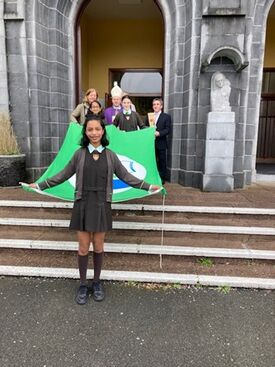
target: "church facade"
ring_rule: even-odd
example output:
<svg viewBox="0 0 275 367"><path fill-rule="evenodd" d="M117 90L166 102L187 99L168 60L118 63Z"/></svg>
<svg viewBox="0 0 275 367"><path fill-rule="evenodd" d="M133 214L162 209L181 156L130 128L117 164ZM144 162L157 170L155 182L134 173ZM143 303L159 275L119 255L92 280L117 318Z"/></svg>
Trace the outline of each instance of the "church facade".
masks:
<svg viewBox="0 0 275 367"><path fill-rule="evenodd" d="M172 117L173 124L169 143L168 162L170 181L191 187L203 188L203 179L208 161L206 150L208 116L210 109L211 76L216 72L221 72L230 82L231 90L229 102L234 116L234 142L232 174L232 188L242 188L255 181L257 157L259 149L259 124L261 113L263 74L266 52L266 33L268 21L274 9L274 0L148 0L141 2L144 6L155 6L161 19L163 40L160 56L155 61L148 56L157 36L153 34L148 49L141 57L126 64L112 63L112 58L106 56L103 48L92 55L90 63L101 63L101 58L108 61L104 72L107 79L113 70L123 69L144 70L161 70L162 80L162 92L165 109ZM94 13L101 11L101 16L93 15L94 22L112 22L112 13L119 23L123 9L117 14L107 9L115 1L101 1L101 5L95 0L0 0L0 111L9 111L21 150L27 155L27 169L30 180L36 179L53 160L61 145L68 126L70 113L81 98L81 93L88 78L91 87L97 88L96 74L85 60L85 54L81 50L84 46L79 30L87 6L94 6ZM105 27L95 26L92 21L87 23L88 45L90 34L97 34L92 44L105 42L115 44L118 55L130 42L123 43L128 29L122 31L121 38L112 40L109 32L104 33ZM150 28L154 21L141 13L139 21L135 19L135 12L131 11L129 27L138 21ZM270 79L275 68L275 55L268 54ZM139 1L121 1L119 6L138 7ZM103 84L99 97L103 100L109 87ZM130 37L133 45L140 34L132 33ZM144 45L149 36L149 30L144 37ZM223 166L223 156L217 156ZM273 144L270 136L267 144ZM103 5L104 12L98 7Z"/></svg>

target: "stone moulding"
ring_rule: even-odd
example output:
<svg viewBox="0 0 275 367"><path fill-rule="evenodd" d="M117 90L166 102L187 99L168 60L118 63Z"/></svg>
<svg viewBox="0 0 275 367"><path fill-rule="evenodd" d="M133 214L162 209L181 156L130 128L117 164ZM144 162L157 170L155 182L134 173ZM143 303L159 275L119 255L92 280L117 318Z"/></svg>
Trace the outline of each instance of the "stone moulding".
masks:
<svg viewBox="0 0 275 367"><path fill-rule="evenodd" d="M244 54L241 51L234 47L230 46L222 46L224 47L220 47L215 50L210 54L206 55L203 59L201 66L201 72L205 72L210 65L213 59L217 57L226 57L230 59L233 62L235 70L236 71L238 72L247 67L249 63L246 59Z"/></svg>

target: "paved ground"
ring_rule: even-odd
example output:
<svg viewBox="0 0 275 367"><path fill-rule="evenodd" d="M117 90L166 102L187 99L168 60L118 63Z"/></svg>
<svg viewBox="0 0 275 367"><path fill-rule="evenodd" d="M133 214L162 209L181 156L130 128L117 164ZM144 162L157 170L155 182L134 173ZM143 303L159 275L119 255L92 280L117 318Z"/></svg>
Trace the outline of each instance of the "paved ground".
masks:
<svg viewBox="0 0 275 367"><path fill-rule="evenodd" d="M0 367L89 367L187 367L191 366L202 367L273 367L275 358L274 331L275 293L268 291L246 290L231 290L226 294L216 289L197 288L167 289L152 289L119 283L106 283L107 299L102 303L95 303L91 298L86 306L77 306L73 300L76 281L1 277L0 282L0 321L1 325L0 354Z"/></svg>

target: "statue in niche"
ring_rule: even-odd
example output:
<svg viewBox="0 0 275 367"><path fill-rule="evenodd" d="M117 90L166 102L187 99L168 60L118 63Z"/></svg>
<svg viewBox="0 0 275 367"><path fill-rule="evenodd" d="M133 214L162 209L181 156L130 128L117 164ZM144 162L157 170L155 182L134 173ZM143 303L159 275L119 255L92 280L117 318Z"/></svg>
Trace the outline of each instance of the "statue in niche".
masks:
<svg viewBox="0 0 275 367"><path fill-rule="evenodd" d="M230 81L223 74L219 72L215 72L217 73L214 73L211 79L211 111L216 112L231 112L231 107L229 102L229 98L231 91Z"/></svg>

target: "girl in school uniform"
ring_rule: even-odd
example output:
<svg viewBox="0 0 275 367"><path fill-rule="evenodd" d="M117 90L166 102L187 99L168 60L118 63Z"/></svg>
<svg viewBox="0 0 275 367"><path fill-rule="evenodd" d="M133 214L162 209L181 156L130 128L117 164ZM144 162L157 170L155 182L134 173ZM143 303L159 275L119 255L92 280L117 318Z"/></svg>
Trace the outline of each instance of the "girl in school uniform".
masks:
<svg viewBox="0 0 275 367"><path fill-rule="evenodd" d="M147 127L143 121L139 114L131 109L131 101L129 97L130 96L125 95L122 99L122 104L123 110L120 112L115 116L113 124L121 130L126 131L126 132L138 130L138 128L142 129Z"/></svg>
<svg viewBox="0 0 275 367"><path fill-rule="evenodd" d="M32 183L30 187L43 190L57 185L69 179L72 175L76 174L76 185L75 198L70 225L70 229L77 231L77 236L79 245L78 252L78 263L80 278L80 283L75 300L78 304L82 305L86 303L88 299L88 289L86 276L88 265L88 255L91 241L93 246L94 277L91 288L93 295L94 301L102 301L105 296L103 287L100 281L100 275L103 261L104 241L106 232L112 230L112 221L111 206L113 187L113 174L131 186L139 189L155 191L161 187L155 185L151 185L137 178L129 173L122 164L115 153L107 148L108 142L104 123L98 116L88 116L83 126L81 144L81 148L76 151L72 158L63 170L56 175L38 184Z"/></svg>
<svg viewBox="0 0 275 367"><path fill-rule="evenodd" d="M104 119L104 114L103 109L100 102L97 100L96 100L92 102L90 108L88 112L88 115L94 115L100 117L103 121Z"/></svg>

